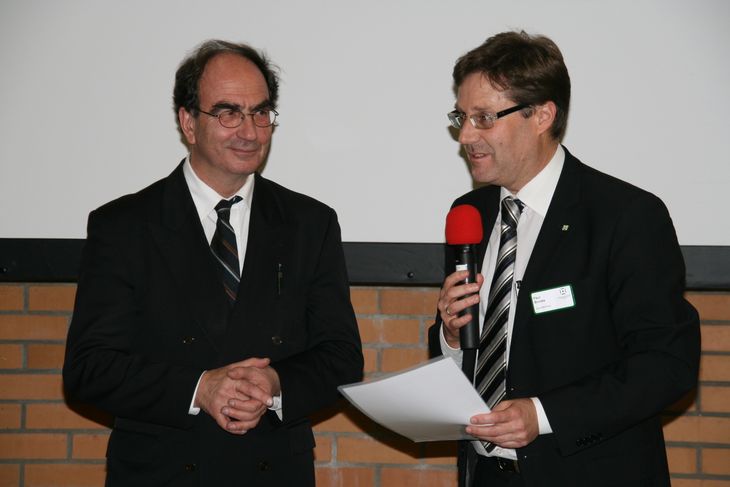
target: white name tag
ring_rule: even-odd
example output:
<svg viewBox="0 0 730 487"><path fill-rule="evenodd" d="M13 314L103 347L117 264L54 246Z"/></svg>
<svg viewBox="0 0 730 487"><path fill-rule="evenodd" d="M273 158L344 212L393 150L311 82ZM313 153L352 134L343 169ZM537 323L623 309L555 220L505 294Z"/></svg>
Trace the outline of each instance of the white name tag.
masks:
<svg viewBox="0 0 730 487"><path fill-rule="evenodd" d="M535 292L531 294L532 303L535 314L538 314L572 307L576 306L571 285L566 285L558 287Z"/></svg>

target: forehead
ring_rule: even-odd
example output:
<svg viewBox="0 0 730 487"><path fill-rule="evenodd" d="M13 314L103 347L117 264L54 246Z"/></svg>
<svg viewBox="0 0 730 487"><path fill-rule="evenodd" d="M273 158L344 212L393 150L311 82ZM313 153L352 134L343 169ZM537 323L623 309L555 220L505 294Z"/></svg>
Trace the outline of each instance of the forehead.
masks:
<svg viewBox="0 0 730 487"><path fill-rule="evenodd" d="M199 93L202 104L206 102L213 103L224 101L231 102L242 106L259 103L269 98L268 88L263 75L256 65L248 59L233 53L223 53L215 56L207 64L200 79L199 88Z"/></svg>
<svg viewBox="0 0 730 487"><path fill-rule="evenodd" d="M464 111L479 110L490 110L497 111L507 105L515 102L509 96L508 91L500 88L492 83L484 73L472 73L464 78L457 90L457 108Z"/></svg>

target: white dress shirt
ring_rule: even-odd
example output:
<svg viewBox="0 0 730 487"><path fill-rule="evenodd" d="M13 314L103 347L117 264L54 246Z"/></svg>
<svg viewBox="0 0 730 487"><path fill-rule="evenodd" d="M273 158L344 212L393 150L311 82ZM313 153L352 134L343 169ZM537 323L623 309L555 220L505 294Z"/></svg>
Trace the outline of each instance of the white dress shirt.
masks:
<svg viewBox="0 0 730 487"><path fill-rule="evenodd" d="M519 285L524 275L533 249L559 179L564 164L565 154L562 146L558 145L556 152L546 166L515 195L501 187L500 201L510 195L520 200L525 205L517 225L517 245L513 278L513 285L507 325L507 363L509 359ZM484 283L480 291L479 322L481 330L488 302L488 298L500 244L501 208L491 232L480 272L484 277ZM489 456L497 456L517 460L516 450L497 447L489 455L480 441L473 441L474 446L478 453ZM539 424L539 433L544 434L552 432L547 416L538 398L532 398L537 411ZM449 347L442 330L440 339L442 352L451 357L461 366L462 350Z"/></svg>

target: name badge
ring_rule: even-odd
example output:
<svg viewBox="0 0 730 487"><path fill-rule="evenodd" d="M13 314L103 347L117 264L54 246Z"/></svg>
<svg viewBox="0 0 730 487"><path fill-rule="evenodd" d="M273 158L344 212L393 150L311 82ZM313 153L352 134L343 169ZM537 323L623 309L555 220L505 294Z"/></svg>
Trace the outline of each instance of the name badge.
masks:
<svg viewBox="0 0 730 487"><path fill-rule="evenodd" d="M535 315L552 311L556 311L561 309L570 308L575 306L575 301L571 285L567 285L535 292L531 294L531 298Z"/></svg>

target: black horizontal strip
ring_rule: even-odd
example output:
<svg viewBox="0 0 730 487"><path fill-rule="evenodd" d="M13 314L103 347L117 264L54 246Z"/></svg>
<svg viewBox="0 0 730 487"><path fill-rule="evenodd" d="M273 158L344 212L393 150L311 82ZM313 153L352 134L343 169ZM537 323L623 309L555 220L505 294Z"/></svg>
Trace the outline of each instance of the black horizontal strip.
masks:
<svg viewBox="0 0 730 487"><path fill-rule="evenodd" d="M345 242L344 247L350 283L354 285L435 286L441 285L444 275L444 245L437 243L405 243ZM0 282L76 282L84 239L50 239L0 238ZM688 290L730 290L730 246L682 246L686 267L686 282Z"/></svg>

